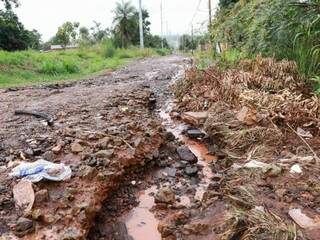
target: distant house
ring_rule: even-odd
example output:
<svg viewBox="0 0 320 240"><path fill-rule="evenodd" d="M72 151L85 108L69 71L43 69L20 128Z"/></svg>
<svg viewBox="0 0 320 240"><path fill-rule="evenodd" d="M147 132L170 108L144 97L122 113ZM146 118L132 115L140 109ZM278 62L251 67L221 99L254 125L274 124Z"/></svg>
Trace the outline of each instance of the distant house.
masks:
<svg viewBox="0 0 320 240"><path fill-rule="evenodd" d="M61 45L51 45L50 47L50 51L58 51L68 49L77 49L78 47L79 46L75 44L73 45L68 45L65 47L64 47Z"/></svg>

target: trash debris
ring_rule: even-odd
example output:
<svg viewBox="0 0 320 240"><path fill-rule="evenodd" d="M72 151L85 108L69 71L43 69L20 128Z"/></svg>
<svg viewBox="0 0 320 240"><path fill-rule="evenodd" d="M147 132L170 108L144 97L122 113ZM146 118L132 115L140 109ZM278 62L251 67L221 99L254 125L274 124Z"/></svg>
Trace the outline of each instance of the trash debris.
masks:
<svg viewBox="0 0 320 240"><path fill-rule="evenodd" d="M20 182L13 187L13 195L16 205L20 208L27 212L31 211L32 208L35 200L35 194L32 186L32 182L31 181L22 179Z"/></svg>
<svg viewBox="0 0 320 240"><path fill-rule="evenodd" d="M70 167L65 165L66 164L56 164L43 160L38 160L38 161L31 163L21 163L19 166L15 167L9 175L11 177L16 177L25 178L23 179L29 180L34 183L41 181L43 179L45 179L53 181L63 181L71 178L71 174L72 172Z"/></svg>
<svg viewBox="0 0 320 240"><path fill-rule="evenodd" d="M291 209L288 214L301 228L308 229L316 229L320 228L320 221L316 221L313 219L309 217L303 213L302 213L301 209Z"/></svg>
<svg viewBox="0 0 320 240"><path fill-rule="evenodd" d="M267 168L269 165L265 163L254 160L251 160L251 161L245 164L244 167L247 168Z"/></svg>
<svg viewBox="0 0 320 240"><path fill-rule="evenodd" d="M302 173L302 170L299 164L296 164L292 166L290 170L290 173L298 173L298 174Z"/></svg>
<svg viewBox="0 0 320 240"><path fill-rule="evenodd" d="M16 110L15 113L15 115L29 115L34 116L38 118L42 118L42 119L46 120L49 126L53 126L54 122L53 118L50 116L46 114L34 111L20 110Z"/></svg>
<svg viewBox="0 0 320 240"><path fill-rule="evenodd" d="M311 138L314 136L308 131L306 131L299 127L298 126L297 131L298 135L305 138Z"/></svg>

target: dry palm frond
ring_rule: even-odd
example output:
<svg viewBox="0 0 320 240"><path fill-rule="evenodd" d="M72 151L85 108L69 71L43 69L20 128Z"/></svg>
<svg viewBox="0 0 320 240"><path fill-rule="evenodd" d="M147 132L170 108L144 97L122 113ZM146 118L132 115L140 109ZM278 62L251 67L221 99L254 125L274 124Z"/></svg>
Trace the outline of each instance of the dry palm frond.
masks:
<svg viewBox="0 0 320 240"><path fill-rule="evenodd" d="M229 219L226 224L227 226L222 238L224 240L233 240L237 239L242 240L271 240L275 239L280 240L296 240L299 234L300 240L305 238L300 234L302 233L298 233L295 225L286 222L274 213L262 207L257 207L245 212L238 209L234 209Z"/></svg>

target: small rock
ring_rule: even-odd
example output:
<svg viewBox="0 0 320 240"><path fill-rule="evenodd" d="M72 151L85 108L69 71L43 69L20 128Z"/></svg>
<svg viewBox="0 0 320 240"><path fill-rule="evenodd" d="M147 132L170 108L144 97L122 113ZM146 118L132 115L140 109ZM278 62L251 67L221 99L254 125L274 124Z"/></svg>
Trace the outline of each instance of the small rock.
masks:
<svg viewBox="0 0 320 240"><path fill-rule="evenodd" d="M16 226L16 230L15 234L20 237L22 237L34 231L35 230L34 223L32 220L22 217L20 217L17 222Z"/></svg>
<svg viewBox="0 0 320 240"><path fill-rule="evenodd" d="M28 148L28 149L24 151L25 155L29 157L34 155L34 151L30 148Z"/></svg>
<svg viewBox="0 0 320 240"><path fill-rule="evenodd" d="M55 217L51 214L46 214L42 216L42 221L46 224L51 224L55 222Z"/></svg>
<svg viewBox="0 0 320 240"><path fill-rule="evenodd" d="M71 151L74 153L79 153L83 151L84 150L82 146L78 143L73 143L71 146Z"/></svg>
<svg viewBox="0 0 320 240"><path fill-rule="evenodd" d="M167 173L168 176L171 177L175 177L176 175L176 168L172 168L168 167L164 169L164 172Z"/></svg>
<svg viewBox="0 0 320 240"><path fill-rule="evenodd" d="M96 153L95 154L96 157L101 158L109 158L113 156L114 152L114 150L112 149L108 150L102 150Z"/></svg>
<svg viewBox="0 0 320 240"><path fill-rule="evenodd" d="M60 153L62 149L62 146L60 145L55 146L53 149L52 147L52 152L56 154Z"/></svg>
<svg viewBox="0 0 320 240"><path fill-rule="evenodd" d="M199 125L204 123L208 117L208 112L186 112L182 114L182 120L188 123L194 124L195 125Z"/></svg>
<svg viewBox="0 0 320 240"><path fill-rule="evenodd" d="M42 157L44 157L42 158L48 161L52 161L54 158L54 153L52 151L48 151L44 153Z"/></svg>
<svg viewBox="0 0 320 240"><path fill-rule="evenodd" d="M191 152L187 146L181 146L177 148L177 151L181 159L187 161L191 163L197 163L198 160L197 159L195 155Z"/></svg>
<svg viewBox="0 0 320 240"><path fill-rule="evenodd" d="M40 209L37 209L33 210L31 215L33 220L38 220L40 218L42 214Z"/></svg>
<svg viewBox="0 0 320 240"><path fill-rule="evenodd" d="M185 168L185 173L189 176L193 176L197 175L198 171L198 168L196 167L191 167L189 166Z"/></svg>
<svg viewBox="0 0 320 240"><path fill-rule="evenodd" d="M320 229L320 221L318 220L313 219L302 213L301 209L291 209L288 214L301 228L308 229Z"/></svg>
<svg viewBox="0 0 320 240"><path fill-rule="evenodd" d="M80 230L74 228L70 228L65 230L64 231L61 235L61 240L70 240L83 239L83 235L81 234Z"/></svg>
<svg viewBox="0 0 320 240"><path fill-rule="evenodd" d="M89 180L91 180L97 175L97 171L96 169L89 166L82 166L80 170L80 174L82 178Z"/></svg>
<svg viewBox="0 0 320 240"><path fill-rule="evenodd" d="M35 193L35 201L37 204L48 201L49 199L49 194L47 189L43 189Z"/></svg>
<svg viewBox="0 0 320 240"><path fill-rule="evenodd" d="M155 197L155 202L158 203L172 204L175 203L176 200L175 195L172 189L168 187L167 187L159 190Z"/></svg>
<svg viewBox="0 0 320 240"><path fill-rule="evenodd" d="M189 129L191 130L187 130L187 134L189 138L193 139L202 138L206 135L203 133L198 129Z"/></svg>
<svg viewBox="0 0 320 240"><path fill-rule="evenodd" d="M175 139L175 137L173 133L171 132L166 132L165 135L165 139L168 141L174 141Z"/></svg>

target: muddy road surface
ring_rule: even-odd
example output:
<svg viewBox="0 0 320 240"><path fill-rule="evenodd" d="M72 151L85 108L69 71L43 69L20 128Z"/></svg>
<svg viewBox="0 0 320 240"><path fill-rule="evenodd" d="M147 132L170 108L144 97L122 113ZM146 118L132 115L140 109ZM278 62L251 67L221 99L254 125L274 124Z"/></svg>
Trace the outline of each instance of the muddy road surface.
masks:
<svg viewBox="0 0 320 240"><path fill-rule="evenodd" d="M132 239L138 240L175 239L214 239L214 234L209 226L221 218L224 208L223 204L217 204L211 210L211 215L201 211L201 203L209 186L209 181L213 176L207 164L215 159L201 143L189 139L181 134L188 126L171 121L170 113L174 107L174 100L170 93L169 85L182 76L190 60L180 56L166 56L168 57L141 59L119 70L96 78L83 81L43 86L0 90L0 239ZM13 168L23 163L30 163L41 159L58 164L63 163L72 170L71 178L58 182L43 180L37 183L21 183L21 177L12 178L8 177ZM221 216L214 220L211 216Z"/></svg>

